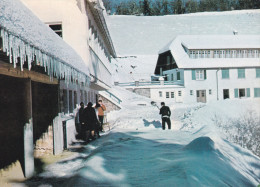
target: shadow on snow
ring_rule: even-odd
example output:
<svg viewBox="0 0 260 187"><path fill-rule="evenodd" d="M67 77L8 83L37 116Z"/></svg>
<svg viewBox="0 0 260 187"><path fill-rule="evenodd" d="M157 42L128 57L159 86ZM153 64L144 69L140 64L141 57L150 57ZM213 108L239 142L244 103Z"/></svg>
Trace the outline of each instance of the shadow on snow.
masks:
<svg viewBox="0 0 260 187"><path fill-rule="evenodd" d="M53 176L43 177L40 175L33 177L23 183L29 186L49 185L54 186L81 186L85 185L92 186L161 186L165 185L178 186L255 186L251 181L240 173L230 165L230 161L214 146L214 141L207 137L200 137L185 145L163 143L138 137L130 133L111 132L111 133L97 140L82 148L70 150L79 153L78 157L67 160L61 161L57 163L62 169L64 176L59 177ZM252 167L255 166L259 167L258 163L252 163ZM253 170L247 172L254 176ZM74 167L69 167L70 164ZM259 179L255 178L256 182Z"/></svg>

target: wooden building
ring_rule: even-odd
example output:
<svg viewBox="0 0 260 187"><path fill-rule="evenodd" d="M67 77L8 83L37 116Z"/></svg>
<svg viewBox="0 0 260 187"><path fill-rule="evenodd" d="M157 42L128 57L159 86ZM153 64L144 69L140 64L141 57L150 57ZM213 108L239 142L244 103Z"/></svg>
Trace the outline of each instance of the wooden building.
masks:
<svg viewBox="0 0 260 187"><path fill-rule="evenodd" d="M0 3L0 150L1 154L0 165L0 169L9 167L10 165L18 160L21 164L25 177L31 177L34 173L34 148L38 139L53 126L55 118L65 111L72 112L78 102L76 97L87 97L82 94L83 92L89 90L91 77L89 72L89 68L81 57L65 42L48 27L43 23L27 8L18 0L2 0ZM58 142L56 139L53 143L53 150L56 145ZM68 88L75 87L74 93ZM61 132L53 132L53 136L57 136L54 134ZM60 89L62 84L64 89ZM56 125L60 126L60 121Z"/></svg>

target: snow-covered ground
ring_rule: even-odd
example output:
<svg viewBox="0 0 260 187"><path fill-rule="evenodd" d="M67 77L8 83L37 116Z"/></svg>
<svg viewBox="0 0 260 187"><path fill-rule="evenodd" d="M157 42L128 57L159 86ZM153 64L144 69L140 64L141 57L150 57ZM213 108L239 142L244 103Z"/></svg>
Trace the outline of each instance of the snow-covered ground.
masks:
<svg viewBox="0 0 260 187"><path fill-rule="evenodd" d="M118 87L114 87L110 91L121 96L122 102L120 111L113 111L108 114L108 120L111 126L111 131L105 133L102 137L79 149L74 148L70 150L78 152L71 158L52 165L48 166L46 171L40 174L39 176L25 182L28 185L73 186L188 186L257 186L260 182L260 158L256 156L251 152L227 140L227 134L223 133L222 129L216 122L216 116L220 116L223 122L231 118L238 119L250 111L255 112L254 118L258 118L260 112L258 108L260 100L255 101L249 100L228 100L204 104L196 104L190 105L165 103L171 107L172 113L171 119L173 126L172 130L161 130L161 121L158 108L151 105L151 100L135 94Z"/></svg>
<svg viewBox="0 0 260 187"><path fill-rule="evenodd" d="M114 87L109 91L122 99L122 109L108 113L108 119L111 129L100 138L83 147L75 145L70 148L75 153L73 157L48 166L44 172L22 184L30 186L156 186L254 186L260 185L260 158L255 154L259 154L259 138L260 134L259 125L260 111L259 106L260 100L241 99L218 101L205 104L197 103L193 104L171 103L165 103L172 109L172 129L163 131L161 127L161 118L157 107L151 105L151 99L140 96L119 87ZM259 22L260 10L248 10L246 11L235 11L223 13L201 13L186 15L154 17L120 16L108 16L108 25L117 51L120 57L112 61L114 73L114 81L126 82L137 80L149 79L154 70L156 63L158 50L178 34L232 34L233 30L237 30L239 34L260 34L260 26ZM250 130L245 131L245 127Z"/></svg>

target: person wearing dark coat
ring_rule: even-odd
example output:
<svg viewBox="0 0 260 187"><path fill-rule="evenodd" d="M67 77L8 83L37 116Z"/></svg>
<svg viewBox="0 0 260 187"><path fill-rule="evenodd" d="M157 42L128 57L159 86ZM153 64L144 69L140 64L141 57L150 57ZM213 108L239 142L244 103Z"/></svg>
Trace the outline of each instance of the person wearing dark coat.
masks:
<svg viewBox="0 0 260 187"><path fill-rule="evenodd" d="M90 101L87 106L84 110L84 114L86 126L86 131L87 129L86 136L87 134L86 139L86 141L88 141L91 135L91 139L95 139L94 136L96 131L98 127L98 121L95 110L92 106L93 106L93 105Z"/></svg>
<svg viewBox="0 0 260 187"><path fill-rule="evenodd" d="M168 129L171 129L171 121L170 119L171 113L170 109L167 105L166 107L164 102L161 102L161 106L162 106L160 110L160 111L159 115L160 113L162 117L162 129L165 130L165 123L167 123L168 127Z"/></svg>
<svg viewBox="0 0 260 187"><path fill-rule="evenodd" d="M84 121L85 123L84 114L84 104L82 101L80 104L80 108L78 112L79 121L79 125L78 126L77 131L80 135L81 138L83 133L83 130L85 133L86 129L84 129L85 126Z"/></svg>

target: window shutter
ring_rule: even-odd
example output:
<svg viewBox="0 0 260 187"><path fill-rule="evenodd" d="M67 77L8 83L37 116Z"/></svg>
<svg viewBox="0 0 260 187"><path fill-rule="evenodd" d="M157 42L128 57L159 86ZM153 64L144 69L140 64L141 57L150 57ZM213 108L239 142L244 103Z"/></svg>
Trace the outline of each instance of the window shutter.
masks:
<svg viewBox="0 0 260 187"><path fill-rule="evenodd" d="M196 80L196 77L195 70L192 70L192 80Z"/></svg>
<svg viewBox="0 0 260 187"><path fill-rule="evenodd" d="M205 69L204 71L204 80L208 79L207 78L207 74Z"/></svg>
<svg viewBox="0 0 260 187"><path fill-rule="evenodd" d="M250 97L250 88L245 89L248 91L246 91L247 97Z"/></svg>
<svg viewBox="0 0 260 187"><path fill-rule="evenodd" d="M236 89L234 90L235 98L238 98L238 89Z"/></svg>

